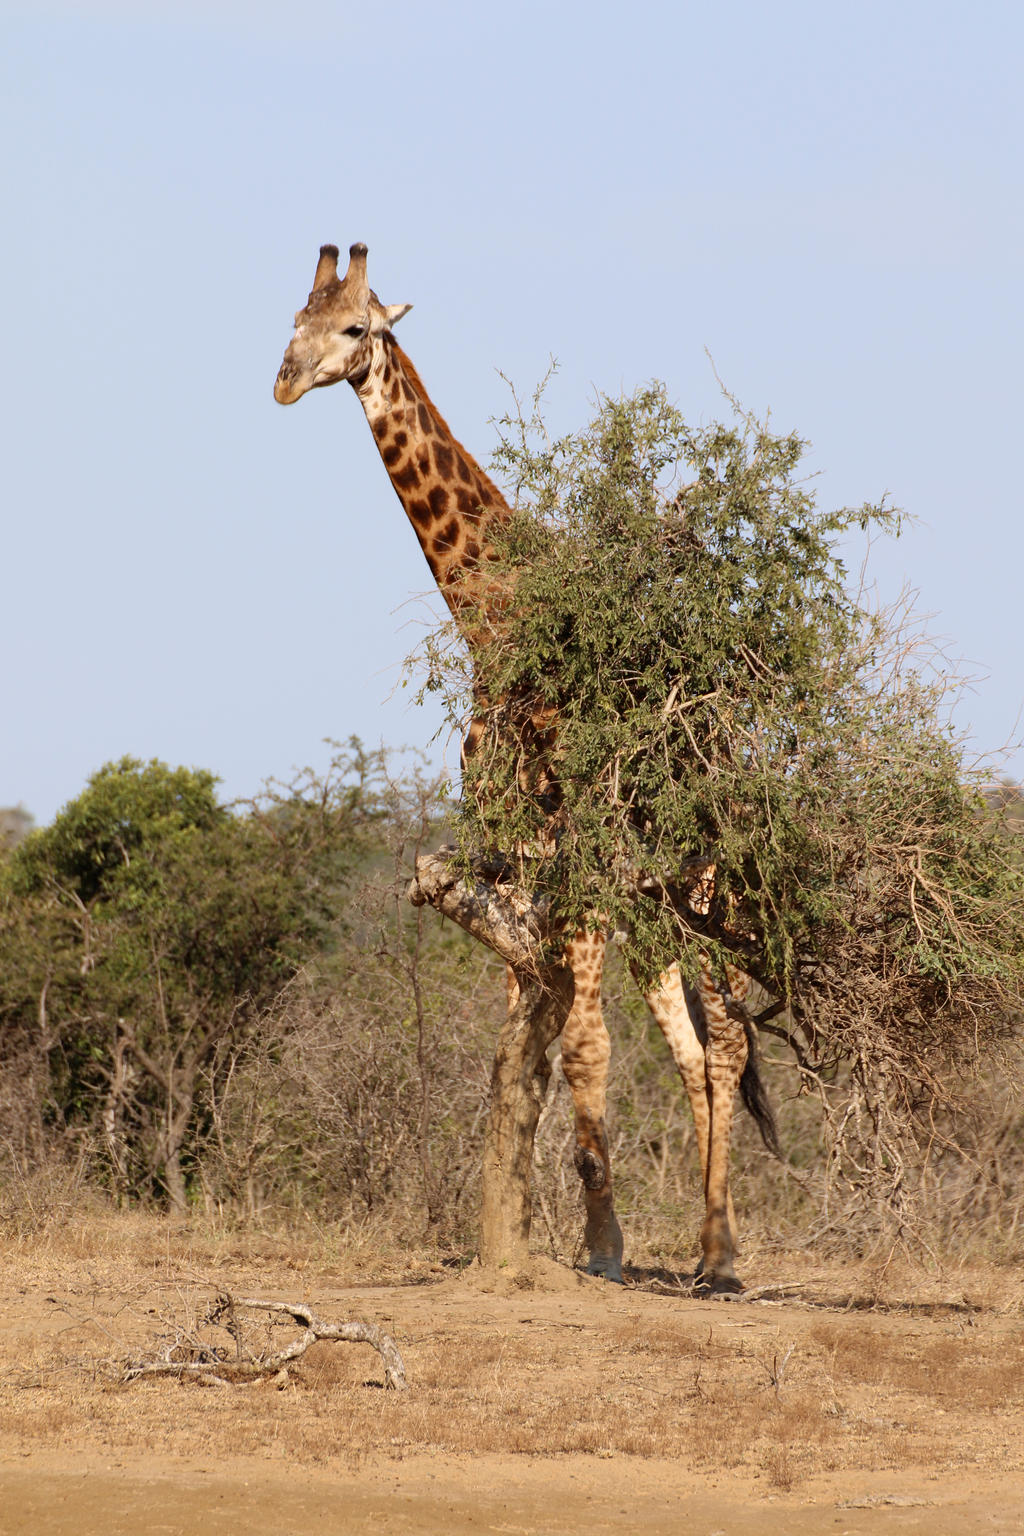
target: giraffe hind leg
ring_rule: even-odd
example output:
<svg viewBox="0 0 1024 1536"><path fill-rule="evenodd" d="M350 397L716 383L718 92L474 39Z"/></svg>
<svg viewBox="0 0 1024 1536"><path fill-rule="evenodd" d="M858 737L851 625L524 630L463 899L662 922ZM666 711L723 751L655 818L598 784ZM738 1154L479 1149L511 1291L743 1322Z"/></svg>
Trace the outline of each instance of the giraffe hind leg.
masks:
<svg viewBox="0 0 1024 1536"><path fill-rule="evenodd" d="M712 1102L707 1072L706 1043L707 1032L698 990L683 983L678 964L674 964L660 976L655 986L644 993L646 1001L668 1044L690 1102L701 1165L702 1184L706 1193L708 1186L712 1117ZM728 1287L728 1281L722 1287L708 1270L703 1252L694 1275L695 1286L701 1291ZM725 1218L728 1230L728 1249L735 1255L737 1227L731 1192L727 1184L725 1194Z"/></svg>
<svg viewBox="0 0 1024 1536"><path fill-rule="evenodd" d="M749 1056L746 1024L711 975L708 966L702 962L698 990L707 1031L706 1074L711 1117L708 1160L705 1184L705 1216L701 1231L702 1260L697 1287L705 1294L736 1293L744 1289L734 1269L735 1246L730 1221L729 1171L731 1134L735 1096ZM739 991L740 979L729 978Z"/></svg>

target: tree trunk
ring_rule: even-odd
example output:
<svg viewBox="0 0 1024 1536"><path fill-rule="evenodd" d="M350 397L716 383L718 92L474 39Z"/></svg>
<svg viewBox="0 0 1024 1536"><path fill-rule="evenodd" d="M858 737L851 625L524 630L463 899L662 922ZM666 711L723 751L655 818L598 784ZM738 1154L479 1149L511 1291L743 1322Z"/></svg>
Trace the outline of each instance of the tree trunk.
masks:
<svg viewBox="0 0 1024 1536"><path fill-rule="evenodd" d="M534 1138L550 1071L546 1050L561 1031L573 1003L574 985L571 970L563 964L543 967L540 977L516 971L520 997L501 1028L492 1075L490 1113L484 1148L480 1252L480 1264L486 1268L522 1265L528 1259L532 1201L531 1178Z"/></svg>

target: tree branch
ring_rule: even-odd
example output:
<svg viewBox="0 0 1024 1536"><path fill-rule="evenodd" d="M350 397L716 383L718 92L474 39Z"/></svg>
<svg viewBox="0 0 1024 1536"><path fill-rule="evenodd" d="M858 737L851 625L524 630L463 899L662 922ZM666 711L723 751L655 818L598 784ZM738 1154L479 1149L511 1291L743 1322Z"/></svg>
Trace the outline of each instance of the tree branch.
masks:
<svg viewBox="0 0 1024 1536"><path fill-rule="evenodd" d="M151 1375L173 1375L226 1380L252 1378L277 1373L303 1356L312 1344L320 1340L367 1343L377 1350L384 1366L385 1386L394 1390L405 1390L407 1386L404 1364L393 1339L375 1325L357 1321L335 1324L323 1322L303 1303L270 1301L257 1298L236 1298L223 1292L216 1300L205 1322L225 1327L235 1341L235 1359L225 1359L222 1350L190 1340L187 1344L177 1338L162 1359L130 1362L124 1371L124 1381L129 1382ZM238 1309L269 1312L290 1318L304 1329L300 1337L272 1355L256 1357L244 1343ZM184 1348L194 1357L190 1359L169 1359L170 1353L180 1353Z"/></svg>
<svg viewBox="0 0 1024 1536"><path fill-rule="evenodd" d="M515 969L537 975L549 961L544 949L553 932L548 903L543 899L537 901L512 882L508 865L475 857L470 862L471 878L467 880L458 868L459 856L454 848L444 847L436 853L417 856L414 877L407 889L407 899L417 907L429 904L494 951Z"/></svg>

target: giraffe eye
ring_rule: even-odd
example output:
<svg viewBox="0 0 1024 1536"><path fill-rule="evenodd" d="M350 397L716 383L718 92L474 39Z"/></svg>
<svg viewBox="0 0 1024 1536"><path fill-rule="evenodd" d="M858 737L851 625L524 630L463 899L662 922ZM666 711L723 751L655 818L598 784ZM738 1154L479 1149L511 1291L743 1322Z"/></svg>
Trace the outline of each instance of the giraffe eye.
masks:
<svg viewBox="0 0 1024 1536"><path fill-rule="evenodd" d="M343 334L356 339L361 338L365 333L365 327L360 325L354 325L345 329Z"/></svg>

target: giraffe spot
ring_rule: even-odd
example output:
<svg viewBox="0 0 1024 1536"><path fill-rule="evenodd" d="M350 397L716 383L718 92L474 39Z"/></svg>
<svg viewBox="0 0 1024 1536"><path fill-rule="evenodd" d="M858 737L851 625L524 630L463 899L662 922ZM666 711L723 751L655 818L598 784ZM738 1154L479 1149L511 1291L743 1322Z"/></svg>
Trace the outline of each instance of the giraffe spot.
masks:
<svg viewBox="0 0 1024 1536"><path fill-rule="evenodd" d="M446 513L448 505L448 494L446 488L441 485L435 485L429 490L428 497L430 509L435 518L439 518Z"/></svg>
<svg viewBox="0 0 1024 1536"><path fill-rule="evenodd" d="M455 466L459 478L467 485L471 486L473 482L469 466L461 454L456 456Z"/></svg>
<svg viewBox="0 0 1024 1536"><path fill-rule="evenodd" d="M479 521L481 507L479 494L462 487L456 487L456 499L459 512L466 518L473 521Z"/></svg>
<svg viewBox="0 0 1024 1536"><path fill-rule="evenodd" d="M408 435L406 431L402 430L396 432L394 440L396 445L401 449L406 448L408 441Z"/></svg>
<svg viewBox="0 0 1024 1536"><path fill-rule="evenodd" d="M585 1188L589 1190L596 1190L602 1188L606 1181L607 1171L603 1161L595 1150L586 1147L578 1146L574 1154L574 1160L577 1171Z"/></svg>
<svg viewBox="0 0 1024 1536"><path fill-rule="evenodd" d="M432 433L433 427L429 413L425 405L420 403L418 407L418 415L420 427L423 432L428 435Z"/></svg>
<svg viewBox="0 0 1024 1536"><path fill-rule="evenodd" d="M464 549L464 563L469 564L476 563L479 557L480 551L480 547L475 539L470 538L467 542Z"/></svg>
<svg viewBox="0 0 1024 1536"><path fill-rule="evenodd" d="M386 466L391 470L398 462L402 456L401 449L394 443L389 443L381 446L381 455Z"/></svg>
<svg viewBox="0 0 1024 1536"><path fill-rule="evenodd" d="M401 391L401 387L399 379L395 377L392 382L390 392L390 399L392 404L396 404L399 398Z"/></svg>
<svg viewBox="0 0 1024 1536"><path fill-rule="evenodd" d="M451 447L437 440L433 446L434 461L438 472L443 480L451 480L453 472L453 455Z"/></svg>
<svg viewBox="0 0 1024 1536"><path fill-rule="evenodd" d="M444 527L436 532L434 536L434 548L450 550L456 546L459 532L459 523L453 516Z"/></svg>
<svg viewBox="0 0 1024 1536"><path fill-rule="evenodd" d="M407 508L408 514L412 521L419 527L425 527L434 521L430 505L423 499L416 499L409 502Z"/></svg>
<svg viewBox="0 0 1024 1536"><path fill-rule="evenodd" d="M402 392L406 401L411 402L415 401L415 394L408 380L403 377L401 381Z"/></svg>
<svg viewBox="0 0 1024 1536"><path fill-rule="evenodd" d="M398 490L407 492L417 487L420 482L420 475L415 465L409 462L400 470L395 469L392 473L392 482Z"/></svg>

